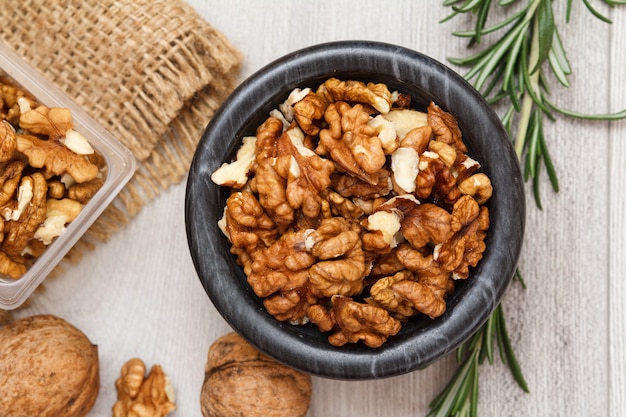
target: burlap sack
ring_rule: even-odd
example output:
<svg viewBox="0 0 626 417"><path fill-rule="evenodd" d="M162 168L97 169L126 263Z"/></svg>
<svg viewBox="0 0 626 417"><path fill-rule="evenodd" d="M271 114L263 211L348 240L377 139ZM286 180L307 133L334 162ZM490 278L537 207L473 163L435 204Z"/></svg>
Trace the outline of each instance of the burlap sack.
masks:
<svg viewBox="0 0 626 417"><path fill-rule="evenodd" d="M41 72L46 78L73 98L93 117L131 150L139 162L138 172L114 202L96 222L69 257L80 257L81 247L106 239L134 216L144 204L158 195L161 191L185 178L196 144L213 113L234 87L242 59L241 55L220 32L213 28L183 1L168 0L0 0L0 40L6 43Z"/></svg>

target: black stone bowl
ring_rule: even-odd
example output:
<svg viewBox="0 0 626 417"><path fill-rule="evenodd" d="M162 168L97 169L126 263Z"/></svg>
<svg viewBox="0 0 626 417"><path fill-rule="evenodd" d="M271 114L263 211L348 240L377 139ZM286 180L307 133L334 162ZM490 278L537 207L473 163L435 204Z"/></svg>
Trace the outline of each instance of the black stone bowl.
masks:
<svg viewBox="0 0 626 417"><path fill-rule="evenodd" d="M417 52L394 45L365 41L340 41L313 46L292 53L269 64L243 82L214 115L202 137L191 165L186 192L186 228L191 255L199 278L213 304L234 330L262 352L289 366L317 376L347 380L362 380L393 376L423 368L455 349L475 332L488 318L501 299L514 273L522 245L525 217L523 180L513 147L498 117L475 89L456 73L439 62ZM494 186L493 196L488 203L491 220L484 257L465 282L457 282L457 289L447 300L447 312L439 318L414 317L379 349L369 348L360 343L335 348L328 343L327 336L312 325L297 326L277 321L265 311L261 300L252 291L243 272L229 251L229 243L218 227L229 191L216 185L210 179L210 174L224 162L232 160L244 136L254 135L257 128L295 87L315 87L330 77L387 83L391 91L396 90L412 95L413 107L424 110L431 100L456 117L471 157L479 161Z"/></svg>

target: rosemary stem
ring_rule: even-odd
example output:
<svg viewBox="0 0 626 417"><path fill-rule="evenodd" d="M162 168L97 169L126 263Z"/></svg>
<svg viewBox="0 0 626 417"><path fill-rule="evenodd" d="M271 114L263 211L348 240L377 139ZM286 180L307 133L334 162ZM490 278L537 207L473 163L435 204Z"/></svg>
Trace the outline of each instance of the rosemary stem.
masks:
<svg viewBox="0 0 626 417"><path fill-rule="evenodd" d="M522 105L520 111L520 116L515 144L515 149L517 156L521 159L532 110L533 104L533 100L531 94L526 90L522 100ZM530 53L528 61L528 72L536 70L530 74L530 84L528 88L535 92L535 96L539 96L539 80L540 72L537 67L537 63L539 58L539 22L536 18L533 24L533 28ZM541 0L535 0L529 9L529 13L533 13L538 6Z"/></svg>

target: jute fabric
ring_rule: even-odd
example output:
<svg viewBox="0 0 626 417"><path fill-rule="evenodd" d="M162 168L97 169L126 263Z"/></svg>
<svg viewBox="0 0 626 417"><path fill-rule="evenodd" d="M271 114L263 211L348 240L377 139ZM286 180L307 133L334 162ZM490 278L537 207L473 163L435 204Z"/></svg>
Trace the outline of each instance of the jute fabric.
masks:
<svg viewBox="0 0 626 417"><path fill-rule="evenodd" d="M217 30L181 0L0 0L0 38L40 72L54 85L64 91L84 108L86 112L129 148L139 162L136 174L67 258L79 259L84 246L92 247L126 224L144 205L170 186L185 179L197 143L210 118L235 85L242 59L240 52Z"/></svg>

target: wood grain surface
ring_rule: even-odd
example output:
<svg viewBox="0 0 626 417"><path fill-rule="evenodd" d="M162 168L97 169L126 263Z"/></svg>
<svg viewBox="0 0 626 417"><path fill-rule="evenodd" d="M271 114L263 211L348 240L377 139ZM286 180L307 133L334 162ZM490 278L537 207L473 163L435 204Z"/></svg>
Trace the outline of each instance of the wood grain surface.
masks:
<svg viewBox="0 0 626 417"><path fill-rule="evenodd" d="M480 416L602 416L617 417L626 415L626 273L626 169L626 122L591 122L558 117L557 121L545 123L545 134L560 180L560 192L553 193L545 176L541 179L543 210L535 207L529 185L526 237L520 265L528 289L513 282L503 301L511 337L531 393L521 392L505 366L498 362L480 367ZM147 207L124 229L60 277L47 281L43 292L37 294L29 307L18 311L17 316L44 312L62 316L84 331L99 347L101 362L101 392L91 416L108 416L116 398L114 383L122 363L134 356L141 357L148 365L160 363L175 385L178 409L171 415L182 417L200 416L199 397L209 344L230 329L210 303L196 277L187 246L183 215L185 184L181 183L164 193ZM227 36L246 55L241 80L272 60L296 49L321 42L345 39L368 39L394 43L423 52L441 61L468 54L465 42L450 35L452 31L466 29L474 22L461 18L439 24L449 11L440 1L409 0L391 1L301 1L189 0L201 16ZM556 16L573 70L570 89L553 86L551 97L556 104L584 113L602 113L626 109L626 6L607 8L603 2L591 0L595 8L615 20L612 26L592 18L581 2L574 2L570 23L565 22L564 2L554 2ZM455 360L451 355L423 370L406 375L376 381L352 382L315 378L310 417L375 417L424 416L433 397L443 388L455 370Z"/></svg>

